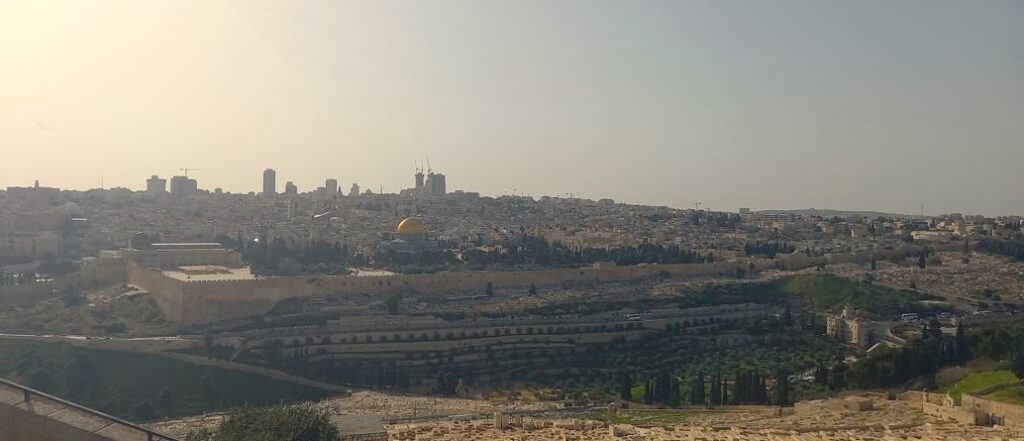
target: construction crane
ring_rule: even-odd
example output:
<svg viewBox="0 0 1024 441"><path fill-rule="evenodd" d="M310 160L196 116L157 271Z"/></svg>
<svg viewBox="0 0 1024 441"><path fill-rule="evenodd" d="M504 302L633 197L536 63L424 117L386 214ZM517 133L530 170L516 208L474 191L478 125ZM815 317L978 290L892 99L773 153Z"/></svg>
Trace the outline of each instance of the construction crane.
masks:
<svg viewBox="0 0 1024 441"><path fill-rule="evenodd" d="M201 169L197 169L185 167L186 168L180 168L179 170L184 172L184 176L187 177L188 177L188 172L191 171L202 171Z"/></svg>

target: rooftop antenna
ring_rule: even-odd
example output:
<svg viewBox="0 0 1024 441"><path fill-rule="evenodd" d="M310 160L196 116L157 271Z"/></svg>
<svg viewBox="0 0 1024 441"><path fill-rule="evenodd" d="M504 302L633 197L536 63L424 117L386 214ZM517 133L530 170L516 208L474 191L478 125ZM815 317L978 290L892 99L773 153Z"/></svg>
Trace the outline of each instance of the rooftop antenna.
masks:
<svg viewBox="0 0 1024 441"><path fill-rule="evenodd" d="M191 171L201 171L201 169L199 169L184 167L186 168L180 168L179 170L183 171L186 178L188 177L188 172Z"/></svg>
<svg viewBox="0 0 1024 441"><path fill-rule="evenodd" d="M924 206L923 202L920 206L920 215L923 219L924 215Z"/></svg>
<svg viewBox="0 0 1024 441"><path fill-rule="evenodd" d="M427 166L428 174L432 173L432 169L430 164L429 157L426 157Z"/></svg>

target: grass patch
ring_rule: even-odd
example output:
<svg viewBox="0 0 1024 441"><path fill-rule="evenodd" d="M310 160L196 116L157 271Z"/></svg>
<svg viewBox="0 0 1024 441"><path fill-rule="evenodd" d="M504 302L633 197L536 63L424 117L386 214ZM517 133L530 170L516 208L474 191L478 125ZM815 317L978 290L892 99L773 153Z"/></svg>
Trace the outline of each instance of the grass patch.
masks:
<svg viewBox="0 0 1024 441"><path fill-rule="evenodd" d="M814 274L787 277L770 283L787 294L800 297L814 310L838 313L847 303L857 310L873 315L886 315L890 316L909 311L919 311L923 308L918 302L924 300L930 300L936 297L912 291L892 289L868 283L848 279L826 274L820 275Z"/></svg>
<svg viewBox="0 0 1024 441"><path fill-rule="evenodd" d="M937 393L948 393L956 402L960 402L961 395L964 393L971 393L992 386L1007 384L1014 384L1019 382L1016 376L1009 370L994 370L974 373L952 384L939 389Z"/></svg>
<svg viewBox="0 0 1024 441"><path fill-rule="evenodd" d="M192 364L155 355L86 349L65 343L45 343L29 341L0 340L0 376L113 415L132 420L147 420L196 414L245 405L263 405L324 398L327 392L257 375Z"/></svg>
<svg viewBox="0 0 1024 441"><path fill-rule="evenodd" d="M1004 388L984 397L989 399L1019 405L1024 405L1024 387L1018 386L1012 386Z"/></svg>

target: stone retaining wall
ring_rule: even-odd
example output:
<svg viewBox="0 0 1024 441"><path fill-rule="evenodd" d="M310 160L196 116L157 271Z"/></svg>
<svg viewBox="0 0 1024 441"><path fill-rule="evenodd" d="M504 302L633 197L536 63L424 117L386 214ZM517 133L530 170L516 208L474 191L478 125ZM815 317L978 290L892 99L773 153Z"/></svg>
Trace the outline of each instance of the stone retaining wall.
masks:
<svg viewBox="0 0 1024 441"><path fill-rule="evenodd" d="M1024 427L1024 406L991 400L979 397L973 394L964 393L961 398L961 406L965 409L972 410L983 414L994 424L1011 427L1020 428Z"/></svg>

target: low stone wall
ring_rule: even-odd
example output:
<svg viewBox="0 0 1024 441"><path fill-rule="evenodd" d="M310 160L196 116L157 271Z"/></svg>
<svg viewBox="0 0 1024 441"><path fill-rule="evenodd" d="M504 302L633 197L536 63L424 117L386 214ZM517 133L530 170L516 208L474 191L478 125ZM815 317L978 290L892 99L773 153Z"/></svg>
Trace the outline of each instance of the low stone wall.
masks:
<svg viewBox="0 0 1024 441"><path fill-rule="evenodd" d="M900 394L897 398L901 401L907 401L923 403L927 403L939 406L952 406L952 401L944 394L938 394L919 391L908 391Z"/></svg>
<svg viewBox="0 0 1024 441"><path fill-rule="evenodd" d="M987 425L987 419L983 415L979 415L974 412L961 408L944 406L927 403L923 403L922 412L928 415L950 420L969 425Z"/></svg>
<svg viewBox="0 0 1024 441"><path fill-rule="evenodd" d="M961 398L961 407L966 410L970 410L984 414L993 424L1011 427L1020 428L1024 427L1024 406L985 399L972 394L964 393Z"/></svg>

